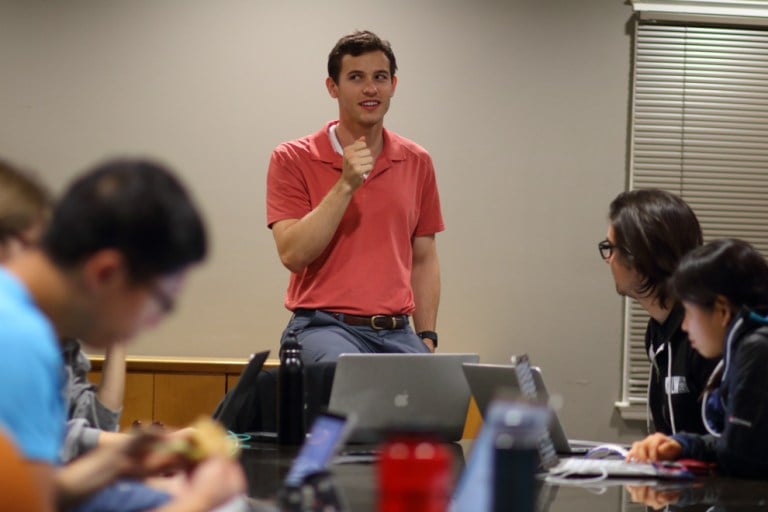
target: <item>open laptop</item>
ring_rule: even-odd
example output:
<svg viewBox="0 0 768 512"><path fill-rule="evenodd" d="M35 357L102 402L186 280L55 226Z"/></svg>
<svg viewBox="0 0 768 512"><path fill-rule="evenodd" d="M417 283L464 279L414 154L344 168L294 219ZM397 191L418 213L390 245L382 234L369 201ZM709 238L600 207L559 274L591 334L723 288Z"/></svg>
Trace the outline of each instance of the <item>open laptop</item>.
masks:
<svg viewBox="0 0 768 512"><path fill-rule="evenodd" d="M227 429L234 432L244 432L243 424L248 422L243 421L244 414L257 406L257 379L270 352L264 351L253 354L241 374L235 386L228 392L212 414L213 419L217 420Z"/></svg>
<svg viewBox="0 0 768 512"><path fill-rule="evenodd" d="M470 397L470 390L462 371L462 363L476 363L479 359L478 354L341 354L337 363L328 409L345 414L354 414L357 420L348 440L351 443L375 443L383 439L389 431L420 431L433 433L448 441L456 441L462 438Z"/></svg>
<svg viewBox="0 0 768 512"><path fill-rule="evenodd" d="M484 418L493 399L501 392L506 392L536 399L545 403L549 403L549 394L545 386L539 367L529 367L535 392L535 396L522 392L515 365L503 365L467 363L463 365L463 371L479 409ZM559 454L583 454L596 443L591 443L587 446L575 446L571 444L555 411L553 409L549 429L549 433L555 452ZM519 356L518 361L525 356Z"/></svg>

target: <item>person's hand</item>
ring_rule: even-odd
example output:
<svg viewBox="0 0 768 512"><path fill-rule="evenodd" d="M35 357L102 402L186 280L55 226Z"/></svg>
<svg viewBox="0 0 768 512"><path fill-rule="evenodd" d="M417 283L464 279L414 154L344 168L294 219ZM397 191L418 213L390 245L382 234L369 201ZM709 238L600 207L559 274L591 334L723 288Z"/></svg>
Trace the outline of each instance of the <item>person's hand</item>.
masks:
<svg viewBox="0 0 768 512"><path fill-rule="evenodd" d="M190 463L184 455L170 451L157 448L168 439L168 435L163 435L160 431L152 429L145 429L124 436L124 439L108 447L104 455L110 457L117 468L118 473L121 477L140 478L162 474L167 474L179 469L187 468Z"/></svg>
<svg viewBox="0 0 768 512"><path fill-rule="evenodd" d="M677 441L661 433L656 433L647 437L641 441L634 442L627 456L628 461L650 462L659 461L669 461L678 459L682 452L682 447Z"/></svg>
<svg viewBox="0 0 768 512"><path fill-rule="evenodd" d="M434 353L436 349L435 344L434 346L434 341L428 338L421 338L421 341L424 343L431 353Z"/></svg>
<svg viewBox="0 0 768 512"><path fill-rule="evenodd" d="M191 426L187 426L179 429L174 430L168 433L166 437L170 439L191 439L194 435L195 431L195 427Z"/></svg>
<svg viewBox="0 0 768 512"><path fill-rule="evenodd" d="M206 504L206 508L214 508L226 502L239 494L244 493L246 489L246 480L242 469L238 461L219 456L215 456L202 461L189 472L185 490L180 494L186 496L195 504Z"/></svg>
<svg viewBox="0 0 768 512"><path fill-rule="evenodd" d="M355 190L361 185L373 168L374 164L374 160L371 152L366 143L365 137L361 137L352 144L344 148L342 176L345 181Z"/></svg>
<svg viewBox="0 0 768 512"><path fill-rule="evenodd" d="M632 502L636 503L640 503L651 507L655 510L659 510L670 504L676 503L679 499L681 493L677 491L665 490L658 490L650 486L638 486L628 485L624 487L630 495Z"/></svg>

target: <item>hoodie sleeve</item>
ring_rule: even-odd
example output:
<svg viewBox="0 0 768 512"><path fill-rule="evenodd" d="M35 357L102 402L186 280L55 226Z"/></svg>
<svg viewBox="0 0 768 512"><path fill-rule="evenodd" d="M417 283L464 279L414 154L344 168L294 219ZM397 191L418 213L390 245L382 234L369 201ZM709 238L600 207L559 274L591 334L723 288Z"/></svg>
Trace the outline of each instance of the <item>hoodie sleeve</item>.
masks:
<svg viewBox="0 0 768 512"><path fill-rule="evenodd" d="M768 475L768 370L768 337L760 330L747 336L738 347L730 370L732 374L729 395L727 399L724 430L716 445L717 460L719 469L722 473L738 476L761 476Z"/></svg>
<svg viewBox="0 0 768 512"><path fill-rule="evenodd" d="M90 427L85 419L78 419L68 420L64 442L60 451L60 458L65 463L96 447L98 443L100 433L99 429Z"/></svg>
<svg viewBox="0 0 768 512"><path fill-rule="evenodd" d="M72 353L70 357L65 358L68 365L67 370L69 381L68 385L69 415L70 420L80 418L86 420L89 427L110 431L117 431L119 427L119 421L121 410L113 410L104 405L98 398L97 389L88 379L87 375L90 368L90 360L78 349Z"/></svg>
<svg viewBox="0 0 768 512"><path fill-rule="evenodd" d="M680 458L694 459L709 462L716 462L717 458L716 452L717 442L718 438L712 435L703 435L687 433L679 433L671 436L671 438L677 441L682 446L682 452Z"/></svg>

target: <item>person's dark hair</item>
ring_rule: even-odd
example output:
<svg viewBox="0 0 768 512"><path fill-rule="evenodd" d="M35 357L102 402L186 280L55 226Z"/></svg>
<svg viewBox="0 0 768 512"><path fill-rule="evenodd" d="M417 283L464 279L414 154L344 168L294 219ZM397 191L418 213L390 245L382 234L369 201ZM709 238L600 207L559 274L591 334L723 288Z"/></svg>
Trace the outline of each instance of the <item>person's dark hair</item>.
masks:
<svg viewBox="0 0 768 512"><path fill-rule="evenodd" d="M74 181L57 204L42 241L43 251L58 265L65 268L74 267L99 250L112 249L120 251L126 260L131 279L138 284L179 271L205 258L207 247L205 228L202 218L186 189L170 170L155 162L135 159L110 160L97 166Z"/></svg>
<svg viewBox="0 0 768 512"><path fill-rule="evenodd" d="M703 235L698 220L689 205L679 197L671 193L658 189L631 190L620 194L611 202L609 210L609 220L613 227L617 256L638 272L642 279L638 292L646 296L655 295L662 307L666 307L669 296L667 281L675 270L684 255L703 243Z"/></svg>
<svg viewBox="0 0 768 512"><path fill-rule="evenodd" d="M357 31L342 37L336 44L329 54L327 67L328 71L328 75L337 85L339 82L339 77L341 69L341 63L344 56L349 55L356 57L368 53L376 51L381 51L387 56L390 66L390 76L394 78L397 68L395 56L389 42L381 39L375 34L369 31Z"/></svg>
<svg viewBox="0 0 768 512"><path fill-rule="evenodd" d="M718 239L694 250L684 257L670 280L670 287L673 294L678 300L689 302L710 311L714 306L718 296L723 296L729 301L734 314L744 307L751 310L768 308L768 264L761 254L749 243L736 239Z"/></svg>
<svg viewBox="0 0 768 512"><path fill-rule="evenodd" d="M30 174L19 169L8 162L0 160L0 243L10 238L19 236L37 225L45 222L52 206L52 199L47 189Z"/></svg>

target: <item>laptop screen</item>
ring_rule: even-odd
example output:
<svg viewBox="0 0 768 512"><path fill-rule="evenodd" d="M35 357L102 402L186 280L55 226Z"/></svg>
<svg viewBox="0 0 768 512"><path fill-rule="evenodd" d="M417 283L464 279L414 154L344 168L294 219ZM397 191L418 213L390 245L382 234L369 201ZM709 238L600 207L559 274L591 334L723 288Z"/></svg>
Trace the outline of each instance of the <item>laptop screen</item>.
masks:
<svg viewBox="0 0 768 512"><path fill-rule="evenodd" d="M357 416L357 424L350 436L349 442L360 443L371 443L380 441L390 431L416 431L432 433L448 441L461 439L470 399L469 387L462 374L462 364L466 362L478 362L478 354L342 354L337 363L329 405L329 409Z"/></svg>
<svg viewBox="0 0 768 512"><path fill-rule="evenodd" d="M548 403L550 398L541 373L537 367L532 367L529 360L525 355L515 358L517 365L471 364L463 364L463 371L482 414L485 415L489 404L500 394L504 397L504 392L516 396L522 396L529 400L533 400L544 403ZM570 454L574 452L556 412L553 409L549 431L550 437L556 453Z"/></svg>
<svg viewBox="0 0 768 512"><path fill-rule="evenodd" d="M237 432L238 416L245 410L256 407L257 387L258 376L269 354L269 351L264 351L252 355L250 360L242 372L237 383L225 396L212 415L214 419L220 422L226 429Z"/></svg>

